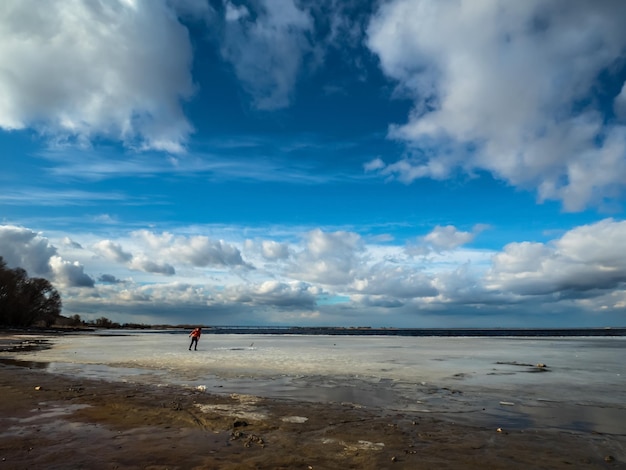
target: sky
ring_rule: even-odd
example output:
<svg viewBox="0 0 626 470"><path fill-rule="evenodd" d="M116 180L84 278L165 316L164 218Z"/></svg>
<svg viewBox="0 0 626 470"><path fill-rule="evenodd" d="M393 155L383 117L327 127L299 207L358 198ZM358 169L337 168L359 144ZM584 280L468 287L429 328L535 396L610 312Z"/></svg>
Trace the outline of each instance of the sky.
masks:
<svg viewBox="0 0 626 470"><path fill-rule="evenodd" d="M376 2L327 0L64 0L2 0L0 6L0 254L9 267L23 267L31 277L48 278L63 297L63 313L89 320L104 316L120 323L232 325L358 326L434 328L491 327L601 327L626 325L626 27L626 2L619 0L393 0Z"/></svg>

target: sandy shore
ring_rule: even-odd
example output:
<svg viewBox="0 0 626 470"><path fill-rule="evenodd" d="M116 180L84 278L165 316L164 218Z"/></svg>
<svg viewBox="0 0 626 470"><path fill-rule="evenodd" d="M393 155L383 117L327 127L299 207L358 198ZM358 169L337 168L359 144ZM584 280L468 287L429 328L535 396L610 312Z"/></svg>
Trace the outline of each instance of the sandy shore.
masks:
<svg viewBox="0 0 626 470"><path fill-rule="evenodd" d="M309 403L286 400L269 400L247 395L217 396L195 389L104 382L53 375L29 364L4 359L0 364L0 469L283 469L505 469L625 468L626 436L530 430L489 429L451 422L433 414L392 413L340 404Z"/></svg>

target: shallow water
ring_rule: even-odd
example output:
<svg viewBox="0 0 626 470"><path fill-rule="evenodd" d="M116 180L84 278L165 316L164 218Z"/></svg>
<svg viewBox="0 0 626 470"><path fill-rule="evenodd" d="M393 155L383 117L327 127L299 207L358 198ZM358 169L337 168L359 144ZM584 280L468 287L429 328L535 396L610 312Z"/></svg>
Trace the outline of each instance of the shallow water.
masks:
<svg viewBox="0 0 626 470"><path fill-rule="evenodd" d="M626 337L526 338L488 337L413 337L232 334L228 335L203 334L197 351L188 351L189 338L179 332L116 332L112 334L79 334L52 338L53 348L41 351L2 353L1 357L46 364L46 370L53 373L108 380L124 380L148 385L171 384L201 387L212 393L245 393L274 398L300 399L322 402L347 402L362 406L443 414L450 419L484 425L511 428L553 428L626 435L626 367L623 360L626 347Z"/></svg>

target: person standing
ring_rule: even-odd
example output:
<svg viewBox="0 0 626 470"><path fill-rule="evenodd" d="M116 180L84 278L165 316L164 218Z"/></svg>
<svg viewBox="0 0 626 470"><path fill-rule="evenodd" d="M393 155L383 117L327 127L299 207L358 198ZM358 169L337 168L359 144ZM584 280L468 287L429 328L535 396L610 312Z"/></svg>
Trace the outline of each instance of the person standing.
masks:
<svg viewBox="0 0 626 470"><path fill-rule="evenodd" d="M197 350L198 341L202 333L202 331L201 327L196 327L189 335L190 338L191 336L191 342L189 348L190 351L192 347L193 346L194 346L194 350Z"/></svg>

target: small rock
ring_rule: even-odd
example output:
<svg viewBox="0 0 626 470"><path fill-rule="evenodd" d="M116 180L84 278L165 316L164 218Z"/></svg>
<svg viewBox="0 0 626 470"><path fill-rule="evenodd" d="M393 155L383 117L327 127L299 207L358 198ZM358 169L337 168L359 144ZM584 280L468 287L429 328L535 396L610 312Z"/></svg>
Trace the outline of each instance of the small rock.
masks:
<svg viewBox="0 0 626 470"><path fill-rule="evenodd" d="M37 391L39 391L43 388L40 386L36 386L33 388Z"/></svg>
<svg viewBox="0 0 626 470"><path fill-rule="evenodd" d="M391 461L393 462L397 462L397 458L396 456L392 456Z"/></svg>
<svg viewBox="0 0 626 470"><path fill-rule="evenodd" d="M613 462L615 460L613 456L609 455L608 455L603 459L607 462Z"/></svg>
<svg viewBox="0 0 626 470"><path fill-rule="evenodd" d="M241 438L245 436L245 433L244 433L240 431L234 431L232 432L231 433L230 440L236 440Z"/></svg>

